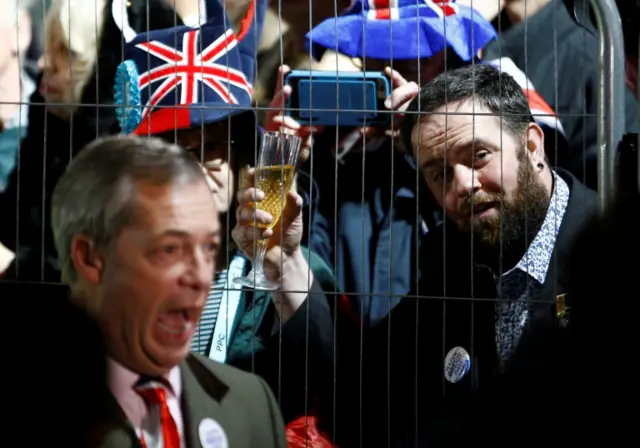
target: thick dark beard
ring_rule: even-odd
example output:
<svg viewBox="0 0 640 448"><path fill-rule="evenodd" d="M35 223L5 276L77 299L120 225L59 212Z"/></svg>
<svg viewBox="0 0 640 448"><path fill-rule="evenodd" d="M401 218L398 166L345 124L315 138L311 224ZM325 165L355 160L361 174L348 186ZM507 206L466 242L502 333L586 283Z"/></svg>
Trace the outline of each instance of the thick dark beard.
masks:
<svg viewBox="0 0 640 448"><path fill-rule="evenodd" d="M473 226L474 241L478 244L476 254L481 262L497 269L505 270L509 269L517 264L540 229L545 219L550 202L549 194L540 180L533 172L533 168L527 157L524 148L518 155L519 165L517 175L517 183L513 198L508 201L503 200L500 207L500 212L497 217L484 220Z"/></svg>

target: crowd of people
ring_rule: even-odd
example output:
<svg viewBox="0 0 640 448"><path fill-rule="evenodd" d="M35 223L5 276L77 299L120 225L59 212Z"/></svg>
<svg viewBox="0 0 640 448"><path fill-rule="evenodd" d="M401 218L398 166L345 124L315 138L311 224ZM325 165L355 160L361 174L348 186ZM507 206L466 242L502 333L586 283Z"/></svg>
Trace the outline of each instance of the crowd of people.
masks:
<svg viewBox="0 0 640 448"><path fill-rule="evenodd" d="M629 417L612 404L623 393L615 361L631 353L632 323L621 296L632 295L638 244L638 171L628 168L637 156L639 3L620 1L627 55L624 122L619 192L607 215L599 214L597 187L598 38L580 0L354 0L329 4L259 0L9 0L0 19L0 232L0 293L14 322L6 326L4 340L23 338L5 355L12 366L3 375L11 416L8 429L29 439L38 425L41 439L67 446L168 448L191 447L464 447L476 444L535 446L609 436ZM295 120L286 108L297 92L284 79L294 69L384 73L392 89L383 106L393 115L390 126L308 126ZM265 196L255 176L264 135L298 136L300 144L292 183L275 215L259 207ZM234 281L259 267L277 289L239 287ZM29 416L43 396L48 404L45 420L34 425Z"/></svg>

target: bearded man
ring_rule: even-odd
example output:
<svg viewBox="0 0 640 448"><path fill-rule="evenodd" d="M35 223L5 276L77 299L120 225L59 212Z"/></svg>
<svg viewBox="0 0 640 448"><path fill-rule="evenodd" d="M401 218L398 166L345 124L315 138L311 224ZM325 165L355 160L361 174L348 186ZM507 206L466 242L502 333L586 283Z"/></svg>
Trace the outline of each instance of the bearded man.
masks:
<svg viewBox="0 0 640 448"><path fill-rule="evenodd" d="M596 209L596 195L567 172L550 166L544 154L544 134L534 120L521 87L512 77L487 65L473 65L445 73L423 86L405 113L401 136L431 194L434 204L445 211L445 224L427 234L420 248L420 280L414 293L402 301L370 337L367 345L372 351L364 354L363 407L367 426L379 428L374 437L388 437L392 446L468 446L481 440L495 444L515 442L510 435L530 437L538 410L526 405L544 387L557 387L560 395L565 378L559 378L554 386L538 380L555 357L564 355L554 348L571 328L564 305L568 283L563 268L568 248L581 226ZM389 385L385 394L380 394L380 385ZM379 434L388 427L389 434Z"/></svg>

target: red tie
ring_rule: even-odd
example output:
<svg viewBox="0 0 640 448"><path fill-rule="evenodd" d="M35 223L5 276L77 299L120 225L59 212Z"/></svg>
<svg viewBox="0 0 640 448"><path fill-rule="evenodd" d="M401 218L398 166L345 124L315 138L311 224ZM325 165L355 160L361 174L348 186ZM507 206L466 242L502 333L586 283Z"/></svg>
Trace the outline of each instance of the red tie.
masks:
<svg viewBox="0 0 640 448"><path fill-rule="evenodd" d="M160 386L153 387L148 387L138 388L137 391L146 402L149 407L156 405L160 406L160 416L164 448L179 448L181 447L179 434L176 423L173 418L168 407L166 399L166 392L164 388ZM144 439L141 440L143 447L147 447Z"/></svg>

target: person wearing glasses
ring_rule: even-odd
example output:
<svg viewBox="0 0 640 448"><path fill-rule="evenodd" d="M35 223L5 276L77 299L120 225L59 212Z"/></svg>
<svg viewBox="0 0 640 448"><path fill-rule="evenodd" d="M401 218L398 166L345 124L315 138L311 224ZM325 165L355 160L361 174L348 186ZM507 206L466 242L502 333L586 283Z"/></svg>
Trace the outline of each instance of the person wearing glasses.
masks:
<svg viewBox="0 0 640 448"><path fill-rule="evenodd" d="M255 163L261 137L251 105L252 82L255 64L248 27L235 36L226 21L211 19L197 29L180 27L141 34L128 43L116 80L116 102L122 105L119 122L121 132L140 136L151 135L179 145L202 165L220 218L222 236L216 271L201 318L195 330L191 350L217 361L256 373L265 379L279 400L285 422L290 423L306 416L320 417L324 409L332 409L331 402L324 399L331 396L334 343L334 300L326 294L336 290L333 274L320 258L301 246L304 224L302 218L303 199L294 187L288 195L282 217L270 240L265 267L282 286L275 292L237 288L232 280L250 272L252 258L246 249L253 246L253 197L249 191L251 170ZM203 63L193 65L194 72L204 72L196 90L189 90L190 80L178 82L180 69L166 59L180 56L189 43L189 51L198 51ZM293 425L288 430L288 439L295 438L302 425ZM126 106L131 97L137 99L136 107ZM208 1L208 8L216 8L217 1Z"/></svg>

